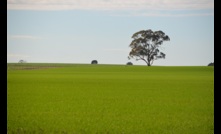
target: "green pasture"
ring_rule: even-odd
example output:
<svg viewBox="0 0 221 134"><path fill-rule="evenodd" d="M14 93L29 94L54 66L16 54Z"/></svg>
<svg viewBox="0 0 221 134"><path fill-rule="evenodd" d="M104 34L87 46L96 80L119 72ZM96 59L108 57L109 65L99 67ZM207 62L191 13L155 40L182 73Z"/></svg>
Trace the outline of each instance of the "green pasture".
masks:
<svg viewBox="0 0 221 134"><path fill-rule="evenodd" d="M18 133L23 134L37 133L50 134L214 134L214 68L206 66L187 66L183 67L161 66L153 66L149 67L145 66L107 65L98 65L56 64L52 67L47 64L26 64L26 68L21 66L17 67L18 64L8 64L7 79L7 126L8 134Z"/></svg>

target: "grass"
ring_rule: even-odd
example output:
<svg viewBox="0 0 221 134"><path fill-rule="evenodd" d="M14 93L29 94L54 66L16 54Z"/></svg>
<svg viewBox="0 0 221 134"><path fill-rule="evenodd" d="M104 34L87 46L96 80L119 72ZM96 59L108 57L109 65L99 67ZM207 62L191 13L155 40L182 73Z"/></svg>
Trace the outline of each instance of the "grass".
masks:
<svg viewBox="0 0 221 134"><path fill-rule="evenodd" d="M7 121L8 133L44 133L91 134L102 134L106 133L113 134L143 134L156 134L160 133L167 134L214 134L214 67L159 67L112 65L63 65L58 68L47 68L28 70L8 69L7 104Z"/></svg>

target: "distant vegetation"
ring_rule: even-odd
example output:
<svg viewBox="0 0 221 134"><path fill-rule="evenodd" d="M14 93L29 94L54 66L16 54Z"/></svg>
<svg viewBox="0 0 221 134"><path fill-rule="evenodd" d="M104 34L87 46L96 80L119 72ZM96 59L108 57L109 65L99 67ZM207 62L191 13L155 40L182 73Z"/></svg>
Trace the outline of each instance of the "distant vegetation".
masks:
<svg viewBox="0 0 221 134"><path fill-rule="evenodd" d="M133 63L131 62L127 62L126 66L127 65L133 65Z"/></svg>
<svg viewBox="0 0 221 134"><path fill-rule="evenodd" d="M209 66L214 66L214 62L212 62L207 65Z"/></svg>
<svg viewBox="0 0 221 134"><path fill-rule="evenodd" d="M98 64L98 61L96 60L92 60L91 64Z"/></svg>
<svg viewBox="0 0 221 134"><path fill-rule="evenodd" d="M19 60L18 64L19 63L28 63L24 60Z"/></svg>

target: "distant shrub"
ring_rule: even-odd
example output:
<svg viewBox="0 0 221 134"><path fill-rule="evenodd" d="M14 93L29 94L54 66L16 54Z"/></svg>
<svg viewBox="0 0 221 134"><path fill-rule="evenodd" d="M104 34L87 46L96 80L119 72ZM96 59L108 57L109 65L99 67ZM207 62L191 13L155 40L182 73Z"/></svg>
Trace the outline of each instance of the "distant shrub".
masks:
<svg viewBox="0 0 221 134"><path fill-rule="evenodd" d="M133 63L131 62L127 62L126 66L127 65L133 65Z"/></svg>
<svg viewBox="0 0 221 134"><path fill-rule="evenodd" d="M26 63L26 61L24 60L19 60L18 64L19 63Z"/></svg>
<svg viewBox="0 0 221 134"><path fill-rule="evenodd" d="M214 66L214 61L212 64L212 62L207 65L209 66Z"/></svg>
<svg viewBox="0 0 221 134"><path fill-rule="evenodd" d="M98 64L98 61L96 60L92 60L91 64Z"/></svg>

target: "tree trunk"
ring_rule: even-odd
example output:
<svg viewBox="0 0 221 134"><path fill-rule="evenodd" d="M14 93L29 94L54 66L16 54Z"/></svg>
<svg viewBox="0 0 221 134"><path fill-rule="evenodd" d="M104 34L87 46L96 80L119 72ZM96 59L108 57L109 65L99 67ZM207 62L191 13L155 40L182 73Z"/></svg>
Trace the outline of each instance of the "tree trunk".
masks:
<svg viewBox="0 0 221 134"><path fill-rule="evenodd" d="M151 63L150 62L152 61L148 60L147 62L147 66L151 66Z"/></svg>
<svg viewBox="0 0 221 134"><path fill-rule="evenodd" d="M150 61L143 59L142 60L146 62L147 66L151 66L151 65Z"/></svg>

